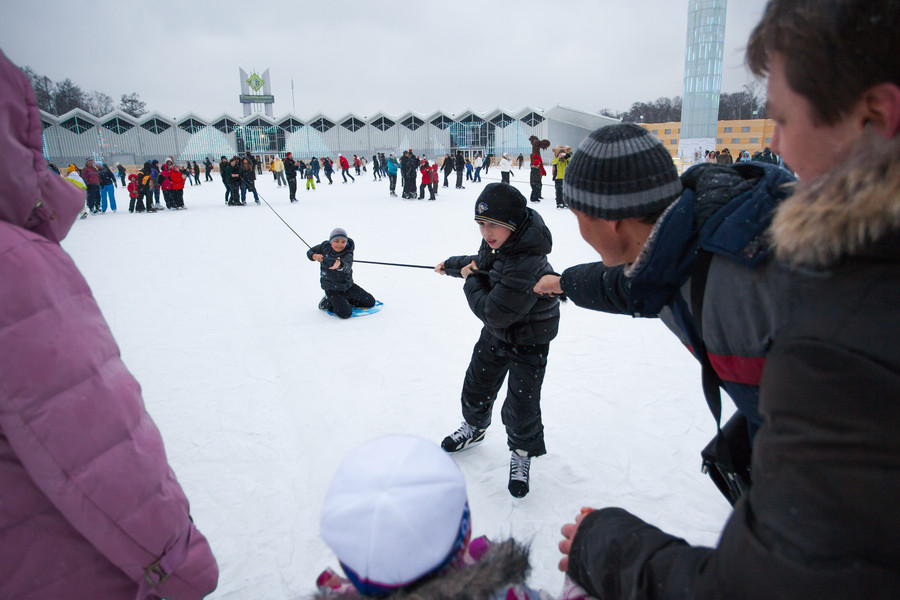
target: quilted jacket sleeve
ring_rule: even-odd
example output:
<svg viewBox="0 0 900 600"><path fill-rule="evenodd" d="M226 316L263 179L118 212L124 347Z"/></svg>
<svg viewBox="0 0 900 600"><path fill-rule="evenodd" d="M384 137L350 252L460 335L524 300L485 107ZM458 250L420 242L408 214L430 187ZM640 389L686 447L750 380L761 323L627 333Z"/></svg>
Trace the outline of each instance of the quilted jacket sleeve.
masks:
<svg viewBox="0 0 900 600"><path fill-rule="evenodd" d="M3 239L22 237L17 243L0 245L0 347L9 350L0 364L0 431L34 483L64 517L95 548L139 586L145 579L145 570L158 561L169 577L152 592L172 598L200 598L215 589L219 570L207 542L191 522L188 502L167 461L160 434L144 407L140 387L122 363L117 346L88 287L69 257L55 244L6 225Z"/></svg>
<svg viewBox="0 0 900 600"><path fill-rule="evenodd" d="M588 309L617 314L628 314L628 281L624 271L624 266L608 267L601 262L578 265L565 270L561 276L560 283L563 291L569 299L579 306Z"/></svg>
<svg viewBox="0 0 900 600"><path fill-rule="evenodd" d="M569 576L592 596L600 600L627 598L634 600L712 599L719 597L713 587L712 569L706 569L707 563L713 552L711 548L692 547L683 540L666 533L619 508L607 508L590 513L582 522L574 539L569 560Z"/></svg>

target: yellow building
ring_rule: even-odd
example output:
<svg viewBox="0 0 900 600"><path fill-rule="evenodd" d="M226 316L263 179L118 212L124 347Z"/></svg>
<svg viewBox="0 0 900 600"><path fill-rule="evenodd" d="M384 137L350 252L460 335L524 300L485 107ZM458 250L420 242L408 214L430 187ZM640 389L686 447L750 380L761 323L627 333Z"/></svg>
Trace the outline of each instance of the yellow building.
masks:
<svg viewBox="0 0 900 600"><path fill-rule="evenodd" d="M720 120L717 124L716 150L729 149L733 157L737 158L739 151L748 150L752 156L755 152L760 151L771 144L775 123L773 119L749 119L745 120ZM667 122L665 123L640 123L638 124L648 130L661 141L674 158L678 154L681 122Z"/></svg>

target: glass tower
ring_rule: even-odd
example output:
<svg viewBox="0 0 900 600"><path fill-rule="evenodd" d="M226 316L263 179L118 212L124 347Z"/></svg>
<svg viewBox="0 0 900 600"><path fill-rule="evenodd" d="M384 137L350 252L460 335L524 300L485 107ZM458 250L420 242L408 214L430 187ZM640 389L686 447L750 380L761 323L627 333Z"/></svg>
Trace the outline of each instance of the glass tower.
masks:
<svg viewBox="0 0 900 600"><path fill-rule="evenodd" d="M727 0L689 0L688 7L687 34L685 54L684 82L679 156L687 158L695 157L697 151L702 156L704 150L715 150L719 98L722 82L725 24Z"/></svg>

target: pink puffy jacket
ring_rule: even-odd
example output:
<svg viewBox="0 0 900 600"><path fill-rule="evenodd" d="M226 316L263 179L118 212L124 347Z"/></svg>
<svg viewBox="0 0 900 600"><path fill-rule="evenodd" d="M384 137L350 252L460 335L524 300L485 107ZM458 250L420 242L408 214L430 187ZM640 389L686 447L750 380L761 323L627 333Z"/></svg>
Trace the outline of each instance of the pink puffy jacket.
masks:
<svg viewBox="0 0 900 600"><path fill-rule="evenodd" d="M158 596L179 599L201 598L215 589L219 571L208 544L191 521L188 502L167 462L160 433L145 410L139 386L122 362L117 347L85 280L59 244L83 207L83 193L46 168L41 149L41 120L28 80L0 51L0 181L0 291L0 585L0 598L33 599L63 598L144 599Z"/></svg>

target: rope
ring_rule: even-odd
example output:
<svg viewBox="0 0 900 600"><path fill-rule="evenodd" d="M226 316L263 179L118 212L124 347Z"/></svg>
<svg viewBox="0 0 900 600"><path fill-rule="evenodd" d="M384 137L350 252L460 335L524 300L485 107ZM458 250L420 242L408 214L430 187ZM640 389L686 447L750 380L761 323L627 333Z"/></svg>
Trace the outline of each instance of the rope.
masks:
<svg viewBox="0 0 900 600"><path fill-rule="evenodd" d="M434 266L374 261L370 261L354 259L354 264L358 263L411 268L416 268L433 270ZM312 248L281 216L268 202L261 194L260 198L291 232L306 245L308 249ZM533 287L537 282L494 273L494 276L506 282L521 285L526 284ZM491 276L491 271L481 271L475 270L472 274L483 276ZM559 295L562 301L566 300L565 295Z"/></svg>

